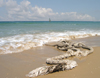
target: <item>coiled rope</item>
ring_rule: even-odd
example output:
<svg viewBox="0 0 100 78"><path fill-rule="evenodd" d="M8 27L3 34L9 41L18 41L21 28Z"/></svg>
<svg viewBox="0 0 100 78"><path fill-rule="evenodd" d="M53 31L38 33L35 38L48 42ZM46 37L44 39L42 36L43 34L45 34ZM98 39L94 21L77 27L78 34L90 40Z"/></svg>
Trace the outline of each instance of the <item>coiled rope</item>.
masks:
<svg viewBox="0 0 100 78"><path fill-rule="evenodd" d="M91 47L89 47L82 43L74 43L70 41L64 40L62 42L61 40L59 44L51 45L46 44L49 46L57 47L58 50L65 51L66 53L62 55L56 56L51 58L47 58L46 63L51 65L49 66L45 66L37 68L36 69L31 71L32 72L28 72L30 73L26 75L29 77L35 77L40 75L44 75L50 73L56 72L57 71L61 71L73 69L74 67L78 66L77 62L73 60L64 59L72 56L77 56L75 57L82 56L86 56L94 51L95 50ZM83 49L85 50L80 50Z"/></svg>

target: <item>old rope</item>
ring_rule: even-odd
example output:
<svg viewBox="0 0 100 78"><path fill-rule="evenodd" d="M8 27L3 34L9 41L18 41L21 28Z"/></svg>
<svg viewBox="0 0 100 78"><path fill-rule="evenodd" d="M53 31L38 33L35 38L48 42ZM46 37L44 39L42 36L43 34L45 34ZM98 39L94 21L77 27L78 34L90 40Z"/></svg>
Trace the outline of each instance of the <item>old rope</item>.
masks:
<svg viewBox="0 0 100 78"><path fill-rule="evenodd" d="M58 71L62 71L71 69L77 66L77 65L76 61L70 60L66 59L68 60L64 59L72 56L86 56L94 51L95 50L91 47L89 47L82 43L72 43L71 41L63 40L64 41L60 41L59 44L52 45L48 45L51 46L58 47L56 48L62 51L65 51L66 53L62 55L56 56L51 58L47 58L46 63L52 65L50 66L45 66L37 68L36 69L31 71L32 72L28 72L30 73L26 75L30 77L35 77L40 75L44 75L50 73L52 73ZM80 49L85 49L83 50Z"/></svg>

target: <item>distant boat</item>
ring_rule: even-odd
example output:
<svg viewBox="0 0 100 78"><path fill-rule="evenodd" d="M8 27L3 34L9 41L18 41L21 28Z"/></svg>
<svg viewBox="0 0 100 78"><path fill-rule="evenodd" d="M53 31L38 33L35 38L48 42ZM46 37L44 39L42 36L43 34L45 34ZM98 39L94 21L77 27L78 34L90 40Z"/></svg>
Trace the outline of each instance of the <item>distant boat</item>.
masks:
<svg viewBox="0 0 100 78"><path fill-rule="evenodd" d="M49 22L51 22L51 19L49 17Z"/></svg>

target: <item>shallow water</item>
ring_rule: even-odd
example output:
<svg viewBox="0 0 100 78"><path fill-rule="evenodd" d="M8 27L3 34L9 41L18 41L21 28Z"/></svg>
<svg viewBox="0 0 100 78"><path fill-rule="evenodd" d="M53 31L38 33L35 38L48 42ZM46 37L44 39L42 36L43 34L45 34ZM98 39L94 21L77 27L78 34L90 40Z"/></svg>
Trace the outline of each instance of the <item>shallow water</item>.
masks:
<svg viewBox="0 0 100 78"><path fill-rule="evenodd" d="M26 50L31 49L38 46L44 46L42 45L49 42L58 41L62 39L67 39L69 40L78 38L82 38L100 35L100 22L95 22L91 21L91 22L86 21L88 22L82 21L84 22L76 21L54 21L50 22L44 21L26 21L28 22L24 21L22 22L20 21L17 21L13 22L0 22L0 54L5 54L19 52Z"/></svg>

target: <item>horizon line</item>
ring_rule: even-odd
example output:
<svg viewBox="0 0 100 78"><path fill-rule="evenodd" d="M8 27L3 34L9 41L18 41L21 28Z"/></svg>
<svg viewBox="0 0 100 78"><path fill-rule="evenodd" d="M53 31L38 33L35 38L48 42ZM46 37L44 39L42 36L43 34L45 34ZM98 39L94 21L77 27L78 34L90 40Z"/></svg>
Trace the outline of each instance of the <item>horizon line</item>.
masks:
<svg viewBox="0 0 100 78"><path fill-rule="evenodd" d="M50 22L48 21L0 21L1 22ZM100 21L67 21L70 22L100 22ZM50 21L53 22L58 22L56 21ZM68 22L66 21L61 21L62 22ZM59 22L60 22L60 21L59 21Z"/></svg>

